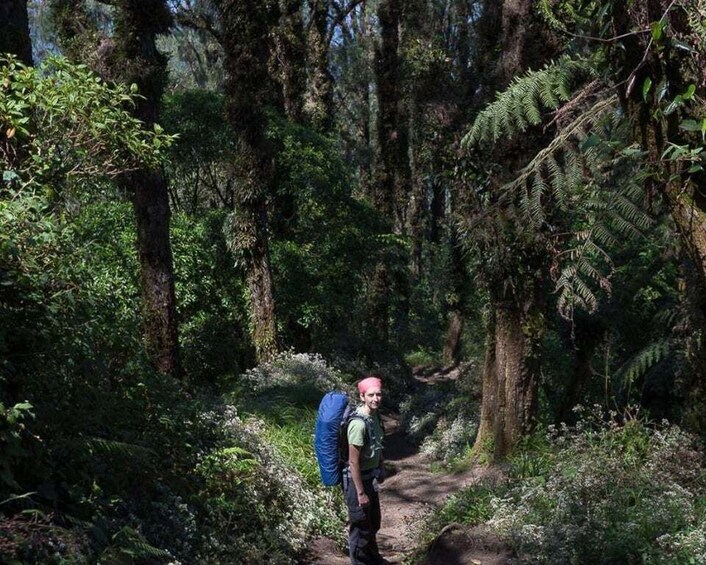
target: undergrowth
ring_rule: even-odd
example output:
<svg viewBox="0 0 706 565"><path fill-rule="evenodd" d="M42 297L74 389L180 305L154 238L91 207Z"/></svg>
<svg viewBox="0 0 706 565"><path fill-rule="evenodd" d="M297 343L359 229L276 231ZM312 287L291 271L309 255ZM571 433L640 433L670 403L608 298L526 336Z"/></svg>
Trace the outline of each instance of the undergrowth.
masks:
<svg viewBox="0 0 706 565"><path fill-rule="evenodd" d="M598 563L683 564L706 562L706 477L703 452L696 438L666 422L657 424L628 413L620 418L594 410L580 410L580 421L573 427L550 428L527 439L509 458L506 465L507 483L498 484L480 483L459 491L428 519L419 542L426 547L446 524L455 523L471 526L485 524L502 537L514 551L518 563L547 564L594 564Z"/></svg>
<svg viewBox="0 0 706 565"><path fill-rule="evenodd" d="M344 504L338 490L321 487L312 444L316 404L327 389L347 387L343 377L317 356L284 354L271 364L250 372L240 390L224 399L211 396L189 398L176 386L168 387L164 380L137 387L128 404L141 400L141 410L130 412L131 442L95 437L79 442L68 437L51 452L31 451L33 444L42 447L46 435L38 436L31 405L0 406L0 485L6 493L0 500L0 563L78 564L83 563L167 563L292 564L298 562L310 536L322 534L343 542ZM29 492L23 492L34 474L44 481ZM72 492L64 492L58 481L63 477ZM113 408L119 411L118 396L112 395Z"/></svg>
<svg viewBox="0 0 706 565"><path fill-rule="evenodd" d="M469 400L469 390L476 377L474 363L469 363L461 367L460 376L456 379L438 383L408 396L400 405L401 422L410 440L419 445L420 451L426 455L439 470L460 470L468 466L472 448L477 431L476 415L478 409L474 402Z"/></svg>

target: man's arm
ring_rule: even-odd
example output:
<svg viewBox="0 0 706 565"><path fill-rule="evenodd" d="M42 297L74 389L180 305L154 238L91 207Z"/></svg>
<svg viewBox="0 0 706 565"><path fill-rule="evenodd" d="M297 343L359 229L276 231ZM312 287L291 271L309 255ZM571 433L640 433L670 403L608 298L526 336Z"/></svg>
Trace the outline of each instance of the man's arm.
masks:
<svg viewBox="0 0 706 565"><path fill-rule="evenodd" d="M360 457L362 446L357 446L349 443L349 462L350 474L356 490L358 502L361 507L369 505L369 500L367 495L365 492L360 467Z"/></svg>

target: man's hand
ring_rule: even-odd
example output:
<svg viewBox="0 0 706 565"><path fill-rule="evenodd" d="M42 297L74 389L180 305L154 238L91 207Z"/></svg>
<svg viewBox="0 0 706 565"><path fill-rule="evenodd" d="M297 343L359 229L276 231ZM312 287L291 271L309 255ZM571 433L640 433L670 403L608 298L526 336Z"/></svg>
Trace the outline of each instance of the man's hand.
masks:
<svg viewBox="0 0 706 565"><path fill-rule="evenodd" d="M362 492L363 493L358 493L358 503L361 507L365 507L369 505L370 503L369 499L366 493Z"/></svg>

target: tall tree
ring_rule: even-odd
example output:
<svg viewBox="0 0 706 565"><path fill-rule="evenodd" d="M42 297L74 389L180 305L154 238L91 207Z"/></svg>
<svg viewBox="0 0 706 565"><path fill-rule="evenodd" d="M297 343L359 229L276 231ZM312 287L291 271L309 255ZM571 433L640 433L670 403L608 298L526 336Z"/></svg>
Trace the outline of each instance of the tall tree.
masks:
<svg viewBox="0 0 706 565"><path fill-rule="evenodd" d="M137 85L142 97L134 110L135 116L150 128L158 122L160 102L167 80L167 60L156 47L157 37L168 32L172 23L171 14L164 0L121 0L114 4L112 36L89 33L97 27L88 13L84 2L54 1L54 15L62 40L73 57L86 60L107 79ZM140 263L145 347L159 372L177 376L181 374L173 264L169 230L170 213L167 187L162 170L139 169L129 173L121 180L132 200L137 230L137 246Z"/></svg>
<svg viewBox="0 0 706 565"><path fill-rule="evenodd" d="M400 38L399 33L402 16L402 3L398 0L382 0L379 4L377 13L380 27L380 37L375 54L375 71L377 90L377 137L373 187L373 201L391 230L399 234L403 233L404 223L400 208L402 192L406 193L409 178L407 153L408 145L407 124L401 111L401 79ZM372 325L376 333L375 339L382 344L389 343L389 335L391 287L396 281L398 287L403 288L395 279L388 256L382 258L374 274L370 292Z"/></svg>
<svg viewBox="0 0 706 565"><path fill-rule="evenodd" d="M274 35L275 46L274 53L274 59L272 63L273 73L281 84L283 109L287 117L296 122L303 122L303 108L306 89L306 48L304 22L302 12L302 0L280 0L280 20Z"/></svg>
<svg viewBox="0 0 706 565"><path fill-rule="evenodd" d="M381 0L378 9L378 17L380 25L380 38L376 54L377 99L378 104L377 127L377 160L375 168L375 204L389 220L396 233L403 233L405 229L405 217L410 178L408 153L409 145L408 114L403 92L402 60L400 46L400 29L403 14L402 3L398 0Z"/></svg>
<svg viewBox="0 0 706 565"><path fill-rule="evenodd" d="M328 25L331 0L308 0L309 20L307 28L306 42L308 57L308 78L304 110L310 124L315 128L322 131L328 131L332 125L333 113L333 79L329 70L329 29Z"/></svg>
<svg viewBox="0 0 706 565"><path fill-rule="evenodd" d="M337 131L341 132L347 157L356 167L358 172L358 190L361 196L373 202L373 192L371 184L374 140L372 124L373 120L372 103L375 80L373 67L374 55L374 11L365 4L354 7L348 18L344 18L340 27L341 38L339 43L332 46L331 53L332 65L337 69L338 79L335 83L335 98L337 103L336 120Z"/></svg>
<svg viewBox="0 0 706 565"><path fill-rule="evenodd" d="M177 375L181 374L173 264L169 228L170 213L167 187L162 170L143 170L131 172L125 180L132 196L137 229L137 243L141 272L146 348L161 373ZM135 83L143 97L135 110L135 115L150 128L158 122L160 103L167 80L167 59L158 51L156 43L157 37L168 32L173 21L165 0L122 0L117 6L114 37L115 51L111 63L117 78L127 83Z"/></svg>
<svg viewBox="0 0 706 565"><path fill-rule="evenodd" d="M30 37L27 5L27 0L4 0L0 4L0 53L10 53L16 55L20 61L29 66L33 65L32 46Z"/></svg>
<svg viewBox="0 0 706 565"><path fill-rule="evenodd" d="M216 4L221 18L227 77L226 88L227 110L230 123L239 143L239 150L236 163L239 181L236 193L235 208L230 216L226 229L230 244L234 251L243 257L246 270L252 310L253 339L259 361L264 361L272 358L278 351L278 339L275 312L275 298L269 257L267 200L270 192L273 175L274 148L267 137L266 104L271 101L274 91L268 69L271 52L268 36L279 20L278 5L273 2L218 0Z"/></svg>
<svg viewBox="0 0 706 565"><path fill-rule="evenodd" d="M492 456L501 458L533 427L537 409L537 395L540 364L540 342L545 327L543 299L549 278L548 255L542 233L527 227L519 221L512 206L498 198L497 189L515 176L528 156L537 150L538 139L526 138L515 142L500 144L493 149L490 160L496 164L487 168L491 190L487 196L478 191L475 198L475 211L470 212L470 216L493 218L483 237L476 231L474 236L481 253L483 277L489 291L492 318L487 335L485 360L483 371L483 396L480 425L476 445L480 449L490 451ZM478 67L484 77L484 92L487 96L508 85L513 77L531 68L537 68L550 58L553 42L529 0L495 2L488 0L483 4L483 15L479 23L480 37ZM500 58L494 61L491 54L500 52Z"/></svg>

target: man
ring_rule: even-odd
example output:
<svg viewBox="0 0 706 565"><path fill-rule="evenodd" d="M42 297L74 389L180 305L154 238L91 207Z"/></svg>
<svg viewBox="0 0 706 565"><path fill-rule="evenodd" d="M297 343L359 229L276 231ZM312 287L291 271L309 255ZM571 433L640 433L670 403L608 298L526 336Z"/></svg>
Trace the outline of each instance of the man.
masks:
<svg viewBox="0 0 706 565"><path fill-rule="evenodd" d="M357 408L355 415L349 422L347 434L348 444L348 465L344 471L343 486L350 524L349 539L349 552L352 565L379 565L387 563L380 555L377 544L376 535L380 528L381 515L377 484L383 480L382 465L382 449L383 431L378 411L382 397L382 383L378 377L367 377L358 383L358 389L362 405Z"/></svg>

